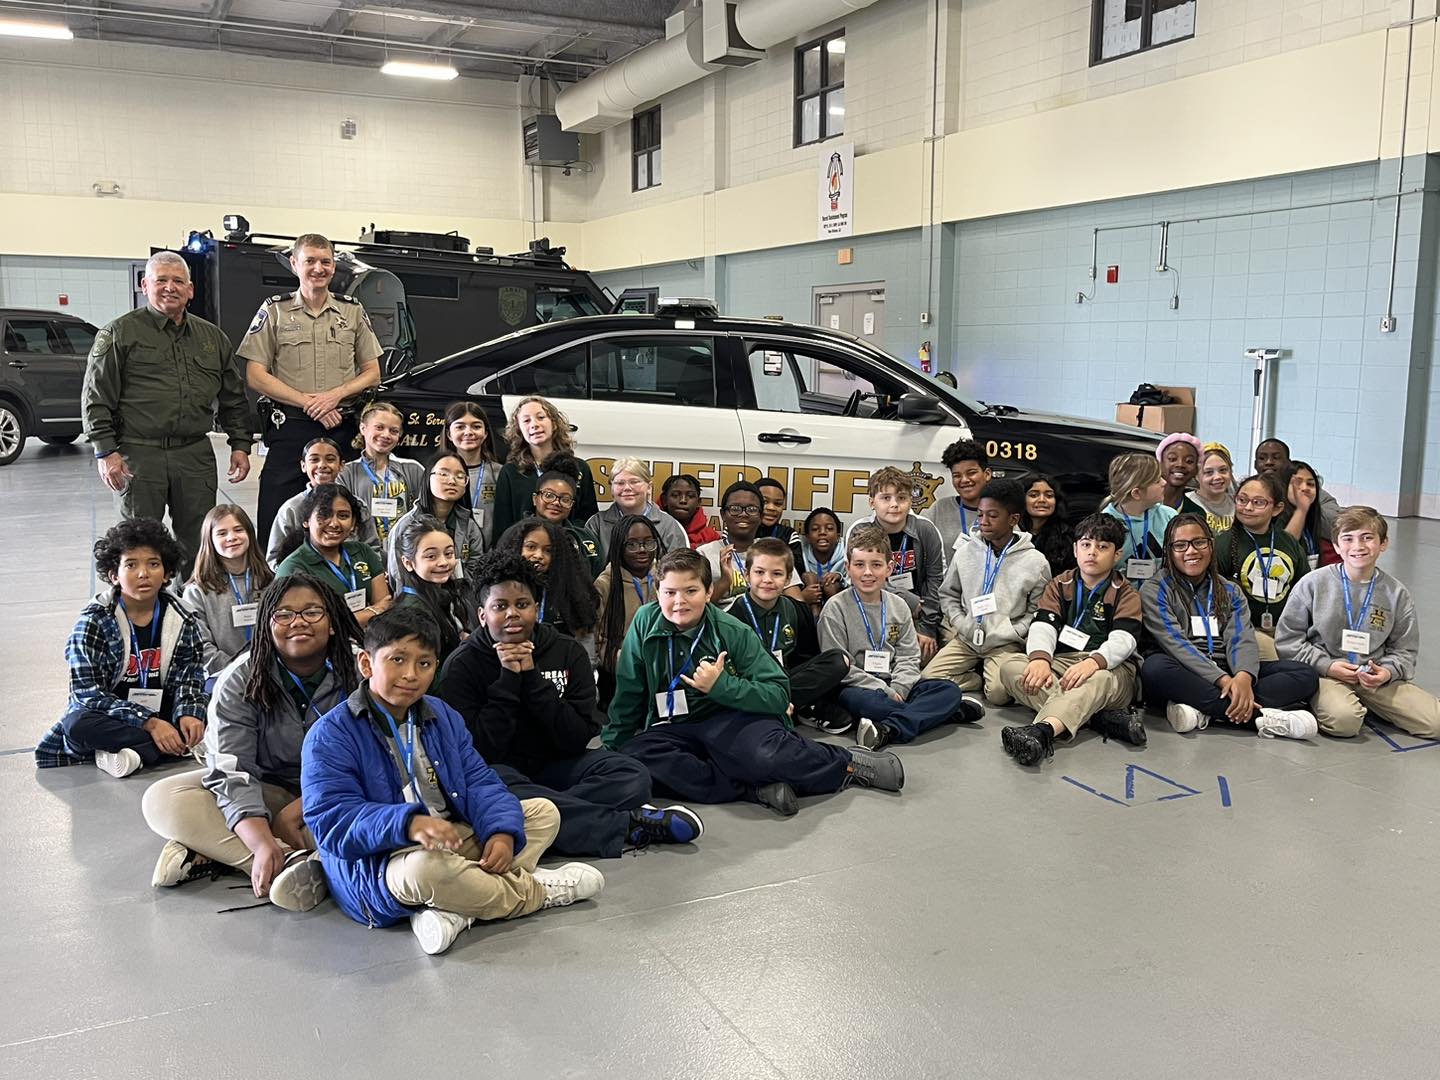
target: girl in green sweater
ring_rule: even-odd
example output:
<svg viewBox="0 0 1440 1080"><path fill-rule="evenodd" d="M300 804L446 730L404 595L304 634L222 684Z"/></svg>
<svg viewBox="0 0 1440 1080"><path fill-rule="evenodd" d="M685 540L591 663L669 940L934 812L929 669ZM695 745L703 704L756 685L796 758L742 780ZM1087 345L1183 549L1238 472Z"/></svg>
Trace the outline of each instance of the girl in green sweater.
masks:
<svg viewBox="0 0 1440 1080"><path fill-rule="evenodd" d="M1235 498L1235 521L1231 528L1219 534L1216 543L1216 559L1219 572L1237 583L1247 598L1261 660L1278 659L1274 641L1274 631L1293 586L1309 569L1307 554L1301 542L1285 532L1280 517L1288 511L1285 500L1285 491L1279 476L1259 473L1242 481Z"/></svg>

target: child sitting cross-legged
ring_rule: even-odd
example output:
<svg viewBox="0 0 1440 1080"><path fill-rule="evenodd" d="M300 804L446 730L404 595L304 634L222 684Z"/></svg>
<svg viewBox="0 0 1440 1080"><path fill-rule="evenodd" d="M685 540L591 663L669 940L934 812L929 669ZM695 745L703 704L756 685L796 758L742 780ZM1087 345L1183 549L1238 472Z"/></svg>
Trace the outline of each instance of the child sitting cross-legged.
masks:
<svg viewBox="0 0 1440 1080"><path fill-rule="evenodd" d="M643 766L628 755L586 747L600 729L594 671L583 648L573 639L538 621L538 600L545 590L541 574L518 554L494 552L482 557L473 585L481 626L445 664L436 694L461 714L481 755L519 799L548 798L561 812L561 827L552 846L560 854L616 858L627 847L698 841L704 830L696 813L678 805L660 809L648 804L652 781Z"/></svg>
<svg viewBox="0 0 1440 1080"><path fill-rule="evenodd" d="M1077 568L1060 573L1047 584L1028 632L1025 654L1008 655L1000 662L999 677L1007 692L1037 714L1033 724L1008 726L1001 730L1003 748L1022 765L1033 765L1052 754L1056 737L1072 738L1087 724L1109 737L1137 745L1146 744L1146 732L1140 717L1128 710L1137 689L1134 657L1143 623L1140 595L1115 569L1125 540L1125 528L1112 516L1094 513L1081 521L1075 532L1074 551Z"/></svg>
<svg viewBox="0 0 1440 1080"><path fill-rule="evenodd" d="M825 649L842 650L853 658L839 696L841 706L857 720L856 742L873 750L895 742L909 742L922 733L947 722L976 722L985 714L983 705L950 680L921 677L920 652L908 603L886 586L892 566L890 539L882 526L867 522L852 529L847 540L847 573L852 586L827 601L819 619L820 642Z"/></svg>
<svg viewBox="0 0 1440 1080"><path fill-rule="evenodd" d="M789 682L780 666L749 627L709 603L711 570L705 557L687 548L666 553L657 565L658 602L642 607L627 632L617 665L616 688L601 741L610 749L622 749L646 765L656 785L682 798L700 802L756 801L788 817L798 811L797 796L834 792L852 784L897 791L904 785L903 767L893 754L844 749L796 735L789 713Z"/></svg>
<svg viewBox="0 0 1440 1080"><path fill-rule="evenodd" d="M204 738L206 705L203 640L194 616L164 587L181 563L181 548L164 526L154 519L132 519L114 525L93 545L96 570L110 585L86 605L65 647L69 670L69 695L66 712L34 749L37 765L42 768L91 762L112 777L121 778L171 757L186 757Z"/></svg>
<svg viewBox="0 0 1440 1080"><path fill-rule="evenodd" d="M820 650L815 622L807 604L782 594L794 571L794 557L788 543L776 538L756 539L745 555L750 590L730 602L726 610L755 631L764 647L775 656L790 680L790 697L796 718L833 733L845 732L851 725L851 719L837 708L837 693L850 665L849 651L842 648Z"/></svg>
<svg viewBox="0 0 1440 1080"><path fill-rule="evenodd" d="M1335 547L1343 563L1305 575L1295 586L1277 626L1276 644L1280 657L1310 665L1321 677L1312 704L1321 732L1338 737L1352 737L1360 731L1368 710L1418 738L1440 739L1440 705L1433 694L1413 684L1419 649L1419 622L1407 587L1377 567L1377 560L1388 546L1387 520L1370 506L1354 506L1341 511L1335 523Z"/></svg>
<svg viewBox="0 0 1440 1080"><path fill-rule="evenodd" d="M399 607L369 621L358 661L364 684L312 726L303 744L301 780L304 820L315 837L330 890L342 910L357 922L382 927L407 919L424 952L441 954L476 920L509 919L596 896L604 886L603 876L593 867L573 862L551 871L536 868L560 828L560 813L545 799L519 800L480 756L461 717L445 702L427 695L435 675L439 633L432 619L413 607Z"/></svg>

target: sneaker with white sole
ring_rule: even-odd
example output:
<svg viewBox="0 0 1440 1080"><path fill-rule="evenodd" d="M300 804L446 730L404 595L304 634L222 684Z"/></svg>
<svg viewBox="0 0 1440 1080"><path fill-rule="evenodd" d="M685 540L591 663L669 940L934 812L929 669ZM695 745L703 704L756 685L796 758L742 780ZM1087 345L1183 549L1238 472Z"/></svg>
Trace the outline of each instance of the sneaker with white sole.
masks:
<svg viewBox="0 0 1440 1080"><path fill-rule="evenodd" d="M168 840L162 849L152 875L152 886L159 888L176 886L214 874L215 866L211 861L173 840Z"/></svg>
<svg viewBox="0 0 1440 1080"><path fill-rule="evenodd" d="M554 869L536 869L532 875L544 888L546 895L543 908L568 906L578 901L593 898L603 890L604 878L599 870L587 864L571 862Z"/></svg>
<svg viewBox="0 0 1440 1080"><path fill-rule="evenodd" d="M286 865L272 880L269 892L270 902L283 909L296 912L305 912L314 908L328 896L328 886L319 855L311 852L295 851L288 857Z"/></svg>
<svg viewBox="0 0 1440 1080"><path fill-rule="evenodd" d="M143 763L137 751L132 748L127 747L115 752L94 751L94 762L97 768L115 778L124 778L139 770Z"/></svg>
<svg viewBox="0 0 1440 1080"><path fill-rule="evenodd" d="M1197 730L1202 730L1208 727L1209 717L1196 708L1176 702L1171 702L1167 705L1166 717L1173 730L1178 733L1185 733Z"/></svg>
<svg viewBox="0 0 1440 1080"><path fill-rule="evenodd" d="M431 908L427 908L416 913L410 917L410 926L422 949L427 955L438 955L446 952L462 932L470 928L474 920L452 912Z"/></svg>
<svg viewBox="0 0 1440 1080"><path fill-rule="evenodd" d="M1304 710L1285 710L1262 707L1260 716L1256 718L1257 734L1262 737L1277 737L1297 739L1308 739L1318 735L1318 721L1312 713Z"/></svg>

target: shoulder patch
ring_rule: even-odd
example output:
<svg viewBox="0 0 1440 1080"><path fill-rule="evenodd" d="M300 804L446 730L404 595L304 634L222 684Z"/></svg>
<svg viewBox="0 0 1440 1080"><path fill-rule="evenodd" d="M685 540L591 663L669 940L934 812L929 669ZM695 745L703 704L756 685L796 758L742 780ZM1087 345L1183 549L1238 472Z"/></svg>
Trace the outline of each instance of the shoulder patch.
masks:
<svg viewBox="0 0 1440 1080"><path fill-rule="evenodd" d="M359 300L352 296L347 294L332 294L336 300L345 303L360 304Z"/></svg>
<svg viewBox="0 0 1440 1080"><path fill-rule="evenodd" d="M265 303L280 303L289 300L293 298L293 294L289 293L275 295L269 298Z"/></svg>
<svg viewBox="0 0 1440 1080"><path fill-rule="evenodd" d="M256 333L261 330L267 320L268 315L266 309L263 305L257 312L247 330L247 335Z"/></svg>

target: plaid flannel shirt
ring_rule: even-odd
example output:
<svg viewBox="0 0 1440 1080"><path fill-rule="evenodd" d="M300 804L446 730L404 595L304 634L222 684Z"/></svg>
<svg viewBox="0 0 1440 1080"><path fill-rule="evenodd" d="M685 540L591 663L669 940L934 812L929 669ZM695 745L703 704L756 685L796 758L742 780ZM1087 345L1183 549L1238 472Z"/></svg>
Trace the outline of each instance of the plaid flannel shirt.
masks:
<svg viewBox="0 0 1440 1080"><path fill-rule="evenodd" d="M83 610L66 644L70 691L65 713L85 710L102 712L133 726L142 726L152 713L113 692L121 680L127 651L115 609L115 593L108 599L99 595ZM167 665L162 657L162 667L166 672L165 687L171 692L173 724L183 715L205 718L207 701L204 691L205 675L202 638L195 620L177 599L166 592L167 617L182 619L180 631ZM92 752L73 749L64 738L63 723L56 723L34 749L39 768L86 763L94 758Z"/></svg>

